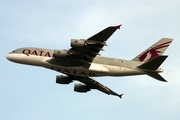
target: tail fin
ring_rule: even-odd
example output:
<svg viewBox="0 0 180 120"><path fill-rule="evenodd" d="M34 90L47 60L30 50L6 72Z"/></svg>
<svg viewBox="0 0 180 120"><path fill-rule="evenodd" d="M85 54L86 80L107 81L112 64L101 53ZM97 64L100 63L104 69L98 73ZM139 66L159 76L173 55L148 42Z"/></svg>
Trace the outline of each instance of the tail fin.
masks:
<svg viewBox="0 0 180 120"><path fill-rule="evenodd" d="M163 38L157 42L147 49L133 59L133 60L138 61L140 61L145 62L150 60L154 58L163 54L172 41L174 39L167 38Z"/></svg>

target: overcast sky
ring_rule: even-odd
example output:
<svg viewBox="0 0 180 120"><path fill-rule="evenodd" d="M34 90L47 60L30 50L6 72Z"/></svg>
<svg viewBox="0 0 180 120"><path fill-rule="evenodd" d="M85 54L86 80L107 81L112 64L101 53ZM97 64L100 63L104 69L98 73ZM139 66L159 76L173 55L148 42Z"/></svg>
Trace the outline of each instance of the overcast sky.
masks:
<svg viewBox="0 0 180 120"><path fill-rule="evenodd" d="M0 71L0 119L3 120L67 120L75 120L79 119L88 120L131 120L135 119L140 120L180 120L180 101L180 49L180 36L179 32L180 28L180 2L177 0L147 0L143 1L137 0L98 0L94 1L86 0L78 0L74 1L70 0L15 0L1 0L0 9L0 46L1 44L0 59L1 64ZM165 53L169 56L162 66L164 71L161 75L167 79L168 83L160 82L147 76L117 77L104 77L95 79L118 93L124 93L123 99L102 93L96 90L91 91L85 94L73 92L74 83L67 85L59 85L55 83L55 76L61 74L57 72L38 67L16 64L11 62L6 59L6 54L20 47L37 47L53 49L70 49L70 38L85 39L90 37L105 28L112 25L117 25L122 24L121 29L116 31L107 42L108 47L103 48L107 51L101 53L102 55L126 59L131 59L148 47L163 37L175 39Z"/></svg>

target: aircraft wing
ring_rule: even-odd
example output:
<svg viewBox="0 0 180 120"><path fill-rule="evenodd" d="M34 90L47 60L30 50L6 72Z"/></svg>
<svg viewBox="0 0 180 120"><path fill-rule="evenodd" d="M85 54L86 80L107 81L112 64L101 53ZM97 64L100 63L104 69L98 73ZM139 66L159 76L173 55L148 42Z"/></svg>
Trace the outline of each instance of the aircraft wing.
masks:
<svg viewBox="0 0 180 120"><path fill-rule="evenodd" d="M118 28L119 30L121 25L117 25L119 26L112 26L105 29L91 37L86 40L100 41L104 42L105 41L106 41Z"/></svg>
<svg viewBox="0 0 180 120"><path fill-rule="evenodd" d="M70 56L73 59L75 59L83 63L83 65L85 68L89 68L89 67L91 63L97 54L98 56L101 49L102 51L103 49L104 48L102 47L107 46L106 43L107 40L118 28L119 30L121 25L117 25L119 26L112 26L107 28L103 30L91 37L87 39L85 43L86 45L83 47L73 47L69 50L70 54L69 58ZM71 54L72 52L72 56Z"/></svg>
<svg viewBox="0 0 180 120"><path fill-rule="evenodd" d="M58 65L69 67L82 66L86 68L90 68L88 67L92 64L91 63L96 56L97 55L99 55L99 53L102 49L103 51L103 47L106 46L106 42L109 37L118 29L120 29L121 24L117 26L112 26L108 27L96 34L86 40L81 40L83 39L78 40L72 39L71 43L71 47L68 51L67 49L68 55L67 57L63 57L59 58L54 56L52 59L51 59L47 61L53 64L60 64ZM73 45L77 45L78 46L73 46ZM62 52L57 52L60 53ZM60 62L57 62L58 61Z"/></svg>
<svg viewBox="0 0 180 120"><path fill-rule="evenodd" d="M85 77L81 77L75 76L71 77L73 76L70 77L74 78L79 81L85 84L88 88L92 89L96 89L109 95L114 95L120 97L121 99L123 94L118 94L107 87L98 82L91 78Z"/></svg>

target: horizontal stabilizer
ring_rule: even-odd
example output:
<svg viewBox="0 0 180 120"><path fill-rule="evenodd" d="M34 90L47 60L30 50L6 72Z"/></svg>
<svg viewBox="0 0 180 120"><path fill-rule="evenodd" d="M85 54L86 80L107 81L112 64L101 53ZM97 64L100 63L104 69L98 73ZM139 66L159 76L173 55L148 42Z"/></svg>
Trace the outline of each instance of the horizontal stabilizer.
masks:
<svg viewBox="0 0 180 120"><path fill-rule="evenodd" d="M158 57L151 59L153 60L148 61L143 64L139 66L138 67L138 68L145 69L155 70L159 68L159 67L164 61L168 56L158 56Z"/></svg>
<svg viewBox="0 0 180 120"><path fill-rule="evenodd" d="M149 76L163 82L167 82L162 76L157 73L148 73L150 74L146 74Z"/></svg>

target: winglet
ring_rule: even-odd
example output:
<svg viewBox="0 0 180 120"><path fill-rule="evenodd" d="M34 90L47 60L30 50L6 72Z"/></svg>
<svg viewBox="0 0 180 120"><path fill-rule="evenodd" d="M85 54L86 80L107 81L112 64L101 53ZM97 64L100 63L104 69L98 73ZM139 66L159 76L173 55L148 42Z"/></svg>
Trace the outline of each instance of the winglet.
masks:
<svg viewBox="0 0 180 120"><path fill-rule="evenodd" d="M123 95L124 94L117 95L120 97L121 100Z"/></svg>
<svg viewBox="0 0 180 120"><path fill-rule="evenodd" d="M121 29L119 28L123 25L121 24L117 26L116 25L117 29Z"/></svg>

